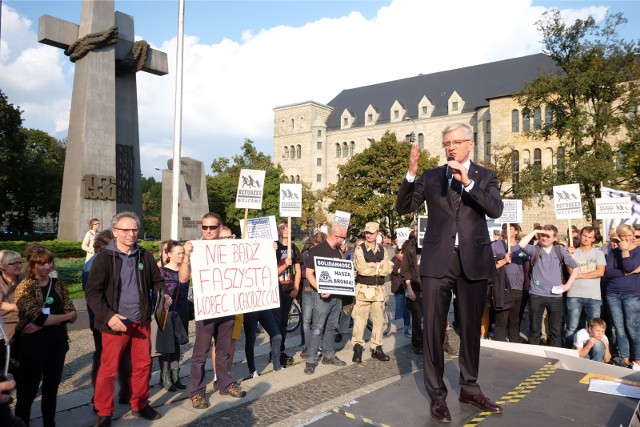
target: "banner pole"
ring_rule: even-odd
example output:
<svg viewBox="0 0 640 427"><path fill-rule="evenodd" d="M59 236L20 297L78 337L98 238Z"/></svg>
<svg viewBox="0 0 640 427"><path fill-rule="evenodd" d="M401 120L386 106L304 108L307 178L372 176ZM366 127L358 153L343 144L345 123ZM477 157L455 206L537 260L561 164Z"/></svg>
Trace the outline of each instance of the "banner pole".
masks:
<svg viewBox="0 0 640 427"><path fill-rule="evenodd" d="M290 261L292 259L291 242L291 218L289 215L288 220L288 238L287 247L288 251L287 253L287 257Z"/></svg>
<svg viewBox="0 0 640 427"><path fill-rule="evenodd" d="M568 246L572 248L573 246L573 241L571 225L571 219L568 219L568 237L567 235L568 242Z"/></svg>
<svg viewBox="0 0 640 427"><path fill-rule="evenodd" d="M248 208L245 208L245 214L244 218L243 231L242 235L243 239L247 239L248 238L247 233L248 212Z"/></svg>
<svg viewBox="0 0 640 427"><path fill-rule="evenodd" d="M507 253L511 253L510 234L510 224L508 221L506 224L506 228L505 233L506 231L507 249Z"/></svg>

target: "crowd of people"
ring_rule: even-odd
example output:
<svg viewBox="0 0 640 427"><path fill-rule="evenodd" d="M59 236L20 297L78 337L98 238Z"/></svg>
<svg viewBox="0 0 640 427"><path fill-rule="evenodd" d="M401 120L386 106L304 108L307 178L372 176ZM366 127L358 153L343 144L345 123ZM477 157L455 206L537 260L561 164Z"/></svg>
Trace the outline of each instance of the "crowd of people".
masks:
<svg viewBox="0 0 640 427"><path fill-rule="evenodd" d="M404 333L409 336L415 353L424 357L424 385L431 400L430 415L440 422L451 422L444 379L444 352L460 355L460 401L497 414L504 409L484 395L477 384L481 337L514 343L574 347L580 357L640 370L640 227L620 224L609 236L610 242L604 246L598 229L587 225L577 232L570 245L559 244L557 227L548 223L523 236L519 224L503 224L502 233L491 243L484 216L499 217L503 209L494 173L471 163L468 157L473 145L473 132L467 125L453 125L442 131L447 164L417 175L419 148L412 147L409 170L398 193L396 211L406 214L427 203L430 223L421 243L415 223L407 241L390 254L384 245L379 223L367 222L356 244L347 245L347 228L338 224L315 231L300 250L291 242L288 222L278 224L278 240L274 242L280 304L277 308L196 321L189 384L181 382L180 364L194 316L190 289L193 242L162 241L159 259L138 244L139 218L132 211L115 214L107 231L99 231L100 221L93 218L81 247L88 252L82 278L95 348L91 373L96 426L110 426L113 413L115 381L119 383L118 402L131 405L132 415L152 421L163 416L148 403L152 357L158 357L161 385L168 393L187 389L193 409L209 408L205 363L211 352L214 390L239 399L247 394L230 373L237 340L244 329L248 378L258 378L254 348L259 324L270 335L270 362L276 374L293 363L293 357L285 352L289 311L295 298L301 302L302 319L301 340L304 374L313 375L319 363L343 367L347 364L336 355L336 345L354 322L351 340L353 363L363 363L366 322L372 322L368 347L371 358L384 363L392 358L383 351L383 320L387 299L386 282L391 279L396 306L396 319L403 319ZM54 254L39 242L29 246L23 255L9 250L0 250L0 344L11 345L11 361L0 351L0 367L16 381L0 381L3 391L17 386L15 417L1 410L9 404L6 395L0 395L0 425L29 426L32 403L41 389L43 426L54 426L57 396L69 343L66 326L78 317L65 285L54 275ZM355 293L349 296L319 292L315 261L317 257L353 260ZM218 214L205 213L200 225L203 240L235 239ZM456 329L461 337L459 351L448 344L448 331Z"/></svg>

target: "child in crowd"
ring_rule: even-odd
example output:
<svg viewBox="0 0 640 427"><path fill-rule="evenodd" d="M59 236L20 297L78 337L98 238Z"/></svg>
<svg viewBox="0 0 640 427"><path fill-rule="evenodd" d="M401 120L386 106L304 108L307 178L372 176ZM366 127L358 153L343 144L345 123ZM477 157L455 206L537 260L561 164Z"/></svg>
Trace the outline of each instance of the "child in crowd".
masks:
<svg viewBox="0 0 640 427"><path fill-rule="evenodd" d="M605 334L606 326L606 322L600 318L594 318L589 321L588 329L581 329L575 334L574 341L574 348L578 350L580 357L599 362L607 363L611 360L611 356L608 339Z"/></svg>

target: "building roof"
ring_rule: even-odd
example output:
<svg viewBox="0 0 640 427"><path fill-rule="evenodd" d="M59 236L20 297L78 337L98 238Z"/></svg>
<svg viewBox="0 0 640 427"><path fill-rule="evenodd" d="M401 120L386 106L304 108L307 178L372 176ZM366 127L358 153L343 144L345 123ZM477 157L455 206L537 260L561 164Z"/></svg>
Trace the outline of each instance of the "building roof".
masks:
<svg viewBox="0 0 640 427"><path fill-rule="evenodd" d="M406 117L418 118L418 106L424 95L435 105L431 117L448 115L448 101L455 90L465 103L462 113L473 112L479 107L488 106L489 99L512 95L523 88L524 83L531 80L541 73L562 72L548 55L542 54L533 55L418 76L356 88L344 90L327 104L334 109L327 119L327 129L341 129L341 114L347 109L357 116L351 128L363 126L365 112L369 105L373 105L381 115L376 123L389 123L392 104L397 100L407 109Z"/></svg>

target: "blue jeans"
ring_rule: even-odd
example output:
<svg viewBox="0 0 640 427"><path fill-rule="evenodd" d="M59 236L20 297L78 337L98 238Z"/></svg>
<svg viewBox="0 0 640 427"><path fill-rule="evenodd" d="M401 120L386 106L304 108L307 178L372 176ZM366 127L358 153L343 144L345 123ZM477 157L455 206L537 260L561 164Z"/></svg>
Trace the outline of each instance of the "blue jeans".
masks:
<svg viewBox="0 0 640 427"><path fill-rule="evenodd" d="M567 297L566 301L567 311L566 327L564 336L566 341L569 345L573 345L573 336L582 326L586 328L589 325L578 325L583 309L585 312L587 323L594 318L599 318L601 314L602 301L597 299L578 297Z"/></svg>
<svg viewBox="0 0 640 427"><path fill-rule="evenodd" d="M272 310L263 310L261 311L244 313L243 325L245 334L245 354L250 375L256 371L255 362L255 348L256 336L258 321L270 336L270 340L273 368L275 372L281 368L280 363L279 350L282 339L276 317Z"/></svg>
<svg viewBox="0 0 640 427"><path fill-rule="evenodd" d="M303 293L301 297L302 323L301 345L304 346L310 338L311 334L311 326L313 310L313 293Z"/></svg>
<svg viewBox="0 0 640 427"><path fill-rule="evenodd" d="M411 324L411 312L407 306L406 302L405 293L403 292L395 295L395 312L394 319L396 320L402 318L403 320L403 324L405 328L409 327Z"/></svg>
<svg viewBox="0 0 640 427"><path fill-rule="evenodd" d="M341 311L342 311L342 300L340 295L332 295L328 298L321 298L320 294L313 292L313 313L310 336L307 355L307 363L317 363L317 354L322 340L323 358L332 359L335 355L335 337Z"/></svg>
<svg viewBox="0 0 640 427"><path fill-rule="evenodd" d="M597 340L594 345L590 351L585 357L585 359L591 360L593 361L600 362L603 360L605 353L605 347L604 343L600 340Z"/></svg>
<svg viewBox="0 0 640 427"><path fill-rule="evenodd" d="M634 360L640 359L640 295L624 294L608 292L606 297L610 313L615 329L619 356L625 358L630 357L632 352Z"/></svg>
<svg viewBox="0 0 640 427"><path fill-rule="evenodd" d="M530 323L529 344L540 345L541 333L543 314L546 307L549 323L548 340L549 346L560 347L562 340L562 331L564 306L562 297L547 297L530 294L530 305L529 309Z"/></svg>

